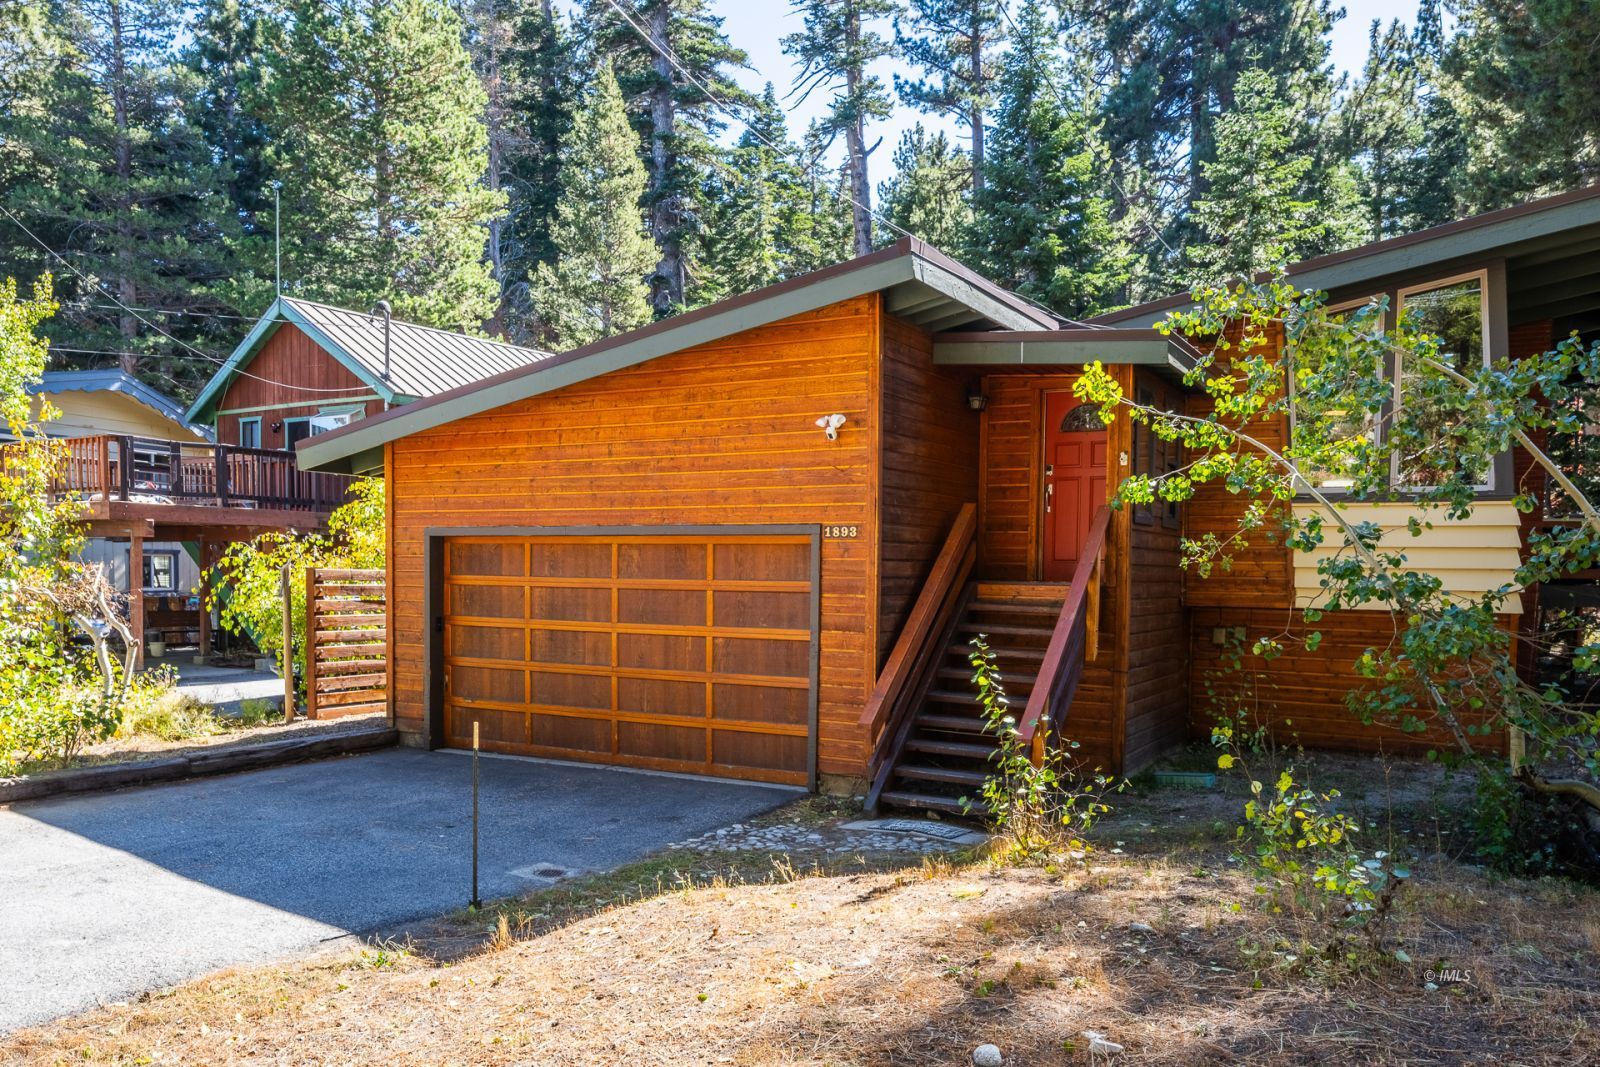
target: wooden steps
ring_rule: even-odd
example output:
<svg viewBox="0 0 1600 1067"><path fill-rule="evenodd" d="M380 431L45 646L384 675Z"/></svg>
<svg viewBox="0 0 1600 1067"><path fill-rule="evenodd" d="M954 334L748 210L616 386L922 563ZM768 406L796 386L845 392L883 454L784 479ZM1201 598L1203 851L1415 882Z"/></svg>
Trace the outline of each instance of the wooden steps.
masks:
<svg viewBox="0 0 1600 1067"><path fill-rule="evenodd" d="M959 616L952 621L947 642L921 679L909 729L897 751L891 753L892 768L878 800L881 805L960 814L964 810L982 814L981 790L993 772L997 742L990 732L972 680L971 641L982 634L991 649L1013 712L1020 715L1039 671L1068 587L1058 583L1000 583L974 582Z"/></svg>

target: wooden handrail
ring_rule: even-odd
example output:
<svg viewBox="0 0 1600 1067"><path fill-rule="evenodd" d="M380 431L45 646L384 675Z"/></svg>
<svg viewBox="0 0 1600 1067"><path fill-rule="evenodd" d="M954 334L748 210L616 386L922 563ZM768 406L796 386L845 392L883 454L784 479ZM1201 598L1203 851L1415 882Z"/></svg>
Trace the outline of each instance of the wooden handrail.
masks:
<svg viewBox="0 0 1600 1067"><path fill-rule="evenodd" d="M1098 651L1099 571L1110 519L1110 508L1103 505L1095 512L1080 556L1075 567L1067 597L1059 615L1018 729L1018 740L1034 749L1036 763L1042 755L1038 744L1043 738L1038 733L1041 723L1048 723L1060 688L1075 681L1085 662L1094 658ZM1081 632L1082 661L1068 665L1069 653L1075 650Z"/></svg>
<svg viewBox="0 0 1600 1067"><path fill-rule="evenodd" d="M866 731L876 757L880 740L890 734L893 721L903 707L905 694L921 672L918 668L925 660L927 642L938 634L975 563L976 555L976 504L968 502L962 506L866 703L858 724Z"/></svg>

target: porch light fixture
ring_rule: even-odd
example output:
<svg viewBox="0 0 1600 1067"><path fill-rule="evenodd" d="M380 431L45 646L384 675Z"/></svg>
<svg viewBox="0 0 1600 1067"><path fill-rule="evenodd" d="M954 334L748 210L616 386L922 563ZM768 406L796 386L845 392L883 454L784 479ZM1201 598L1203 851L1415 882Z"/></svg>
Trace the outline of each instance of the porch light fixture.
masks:
<svg viewBox="0 0 1600 1067"><path fill-rule="evenodd" d="M968 407L975 412L981 412L986 409L988 402L987 396L983 394L981 384L969 387L966 398Z"/></svg>
<svg viewBox="0 0 1600 1067"><path fill-rule="evenodd" d="M271 432L276 433L281 432L283 425L282 421L275 421L270 424Z"/></svg>

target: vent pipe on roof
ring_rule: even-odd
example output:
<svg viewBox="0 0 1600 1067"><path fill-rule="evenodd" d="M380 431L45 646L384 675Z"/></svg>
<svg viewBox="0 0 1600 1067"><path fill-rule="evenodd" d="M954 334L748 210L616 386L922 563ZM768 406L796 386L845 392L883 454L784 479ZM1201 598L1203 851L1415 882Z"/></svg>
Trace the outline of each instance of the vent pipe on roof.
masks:
<svg viewBox="0 0 1600 1067"><path fill-rule="evenodd" d="M390 377L390 331L392 312L390 303L386 300L380 300L373 307L371 313L375 315L381 314L384 321L384 332L382 370L381 378L387 384Z"/></svg>

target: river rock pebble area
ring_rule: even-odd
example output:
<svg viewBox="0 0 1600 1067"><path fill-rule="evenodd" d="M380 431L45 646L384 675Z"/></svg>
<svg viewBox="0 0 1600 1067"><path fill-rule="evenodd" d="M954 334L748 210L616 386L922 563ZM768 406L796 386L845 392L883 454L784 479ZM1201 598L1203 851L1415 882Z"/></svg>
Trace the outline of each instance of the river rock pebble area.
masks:
<svg viewBox="0 0 1600 1067"><path fill-rule="evenodd" d="M737 823L678 843L675 847L711 851L745 851L855 853L896 852L918 854L934 854L957 851L983 842L987 835L968 827L947 822L912 818L865 819L821 825L804 825L796 823Z"/></svg>

